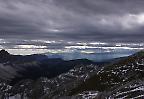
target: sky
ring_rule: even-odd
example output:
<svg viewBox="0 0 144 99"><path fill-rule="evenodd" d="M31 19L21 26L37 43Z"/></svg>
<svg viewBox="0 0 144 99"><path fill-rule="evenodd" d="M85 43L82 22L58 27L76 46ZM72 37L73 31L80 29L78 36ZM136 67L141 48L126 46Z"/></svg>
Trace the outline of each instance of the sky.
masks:
<svg viewBox="0 0 144 99"><path fill-rule="evenodd" d="M57 49L57 50L78 49L88 50L91 49L94 51L94 49L110 49L110 51L112 46L112 49L140 49L140 50L144 48L144 40L143 42L144 35L143 31L144 31L144 1L142 0L0 0L0 48L3 49L31 49L31 50L35 49L42 50L41 52L45 52ZM89 43L101 43L99 44L91 44ZM106 45L102 44L106 42Z"/></svg>

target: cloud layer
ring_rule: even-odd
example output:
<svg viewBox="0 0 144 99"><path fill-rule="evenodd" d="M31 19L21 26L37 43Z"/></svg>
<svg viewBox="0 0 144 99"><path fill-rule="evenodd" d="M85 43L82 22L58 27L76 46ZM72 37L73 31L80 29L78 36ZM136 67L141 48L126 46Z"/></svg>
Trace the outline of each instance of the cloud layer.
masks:
<svg viewBox="0 0 144 99"><path fill-rule="evenodd" d="M29 54L46 53L52 54L65 53L76 53L87 54L91 55L92 54L107 53L123 53L134 52L142 50L144 50L144 43L118 43L112 42L114 43L100 42L93 42L95 41L87 42L69 41L68 42L63 40L58 41L42 40L21 40L11 39L7 40L3 39L0 39L0 49L5 49L11 53L12 54L18 54L25 55Z"/></svg>
<svg viewBox="0 0 144 99"><path fill-rule="evenodd" d="M144 1L142 0L26 0L0 0L0 37L6 39L37 39L60 40L65 40L88 41L102 41L111 42L115 41L120 42L143 42L144 35L143 31L144 23L144 13L143 9Z"/></svg>

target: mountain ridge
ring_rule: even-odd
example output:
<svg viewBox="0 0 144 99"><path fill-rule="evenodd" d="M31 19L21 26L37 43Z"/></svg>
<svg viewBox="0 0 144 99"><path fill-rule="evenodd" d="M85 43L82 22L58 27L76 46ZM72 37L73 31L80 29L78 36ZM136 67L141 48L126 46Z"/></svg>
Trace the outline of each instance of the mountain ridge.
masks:
<svg viewBox="0 0 144 99"><path fill-rule="evenodd" d="M64 61L58 58L56 59L50 59L48 62L47 58L41 59L37 58L33 59L37 61L35 61L27 59L25 61L21 61L22 57L19 61L11 62L13 63L8 63L9 61L5 63L1 62L2 65L5 65L6 69L4 70L6 70L12 67L17 67L14 69L21 69L20 74L25 75L25 78L21 79L12 84L10 84L6 81L0 79L0 98L3 99L2 97L15 97L30 99L83 99L87 98L90 99L97 98L95 99L106 98L124 98L122 97L128 98L139 97L143 98L144 88L144 56L143 51L137 53L130 56L113 60L112 59L109 63L99 64L98 64L86 59L80 59L76 60ZM31 75L32 77L38 75L40 74L38 73L48 74L52 73L52 77L44 76L37 76L37 79L32 79L28 77L27 76ZM57 74L57 75L53 74L56 71L64 71ZM18 67L22 67L26 68L27 66L31 68L24 70L23 69ZM28 58L33 56L28 56L24 58ZM0 66L2 70L4 66ZM28 73L33 72L34 75ZM49 70L50 72L45 71L45 70ZM10 76L10 79L14 77ZM48 64L52 64L50 65L48 67ZM0 71L1 74L3 72L1 71ZM16 57L20 57L22 56L18 56ZM10 74L12 73L14 72L10 72ZM8 76L10 75L6 75L4 76ZM53 68L54 66L54 69L50 69Z"/></svg>
<svg viewBox="0 0 144 99"><path fill-rule="evenodd" d="M144 81L144 75L143 77L144 71L144 51L141 51L133 55L128 57L125 59L123 59L116 63L111 64L103 68L96 74L87 80L76 88L73 89L70 93L70 95L72 95L80 93L84 91L90 91L94 90L100 92L104 92L104 90L107 94L108 95L104 94L108 97L110 97L110 96L114 98L121 98L125 96L125 98L132 98L136 96L141 95L141 92L134 91L138 93L136 94L137 95L131 93L127 93L126 95L121 93L121 95L116 94L116 90L113 89L119 89L121 85L122 86L123 86L127 84L129 85L130 82L136 81L138 82L140 80L142 82ZM144 89L140 90L144 92ZM115 93L115 95L113 94L114 93ZM144 83L140 83L142 84ZM110 91L114 91L112 92Z"/></svg>

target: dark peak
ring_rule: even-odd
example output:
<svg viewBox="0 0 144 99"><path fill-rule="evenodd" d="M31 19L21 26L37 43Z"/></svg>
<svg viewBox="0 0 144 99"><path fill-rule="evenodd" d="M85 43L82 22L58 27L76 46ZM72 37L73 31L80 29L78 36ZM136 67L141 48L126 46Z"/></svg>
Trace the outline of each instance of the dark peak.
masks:
<svg viewBox="0 0 144 99"><path fill-rule="evenodd" d="M140 54L144 55L144 50L139 51L141 52L137 52Z"/></svg>
<svg viewBox="0 0 144 99"><path fill-rule="evenodd" d="M140 57L144 57L144 50L142 50L140 51L133 55Z"/></svg>
<svg viewBox="0 0 144 99"><path fill-rule="evenodd" d="M3 49L0 51L0 56L5 56L9 55L9 53Z"/></svg>

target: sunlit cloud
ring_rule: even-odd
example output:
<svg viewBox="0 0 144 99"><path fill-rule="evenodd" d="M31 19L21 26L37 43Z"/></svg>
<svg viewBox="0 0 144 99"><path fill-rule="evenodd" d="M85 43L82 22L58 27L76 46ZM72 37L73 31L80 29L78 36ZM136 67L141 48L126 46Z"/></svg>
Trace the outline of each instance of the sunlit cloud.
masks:
<svg viewBox="0 0 144 99"><path fill-rule="evenodd" d="M48 47L46 46L42 46L30 45L17 45L13 48L22 49L44 49Z"/></svg>

